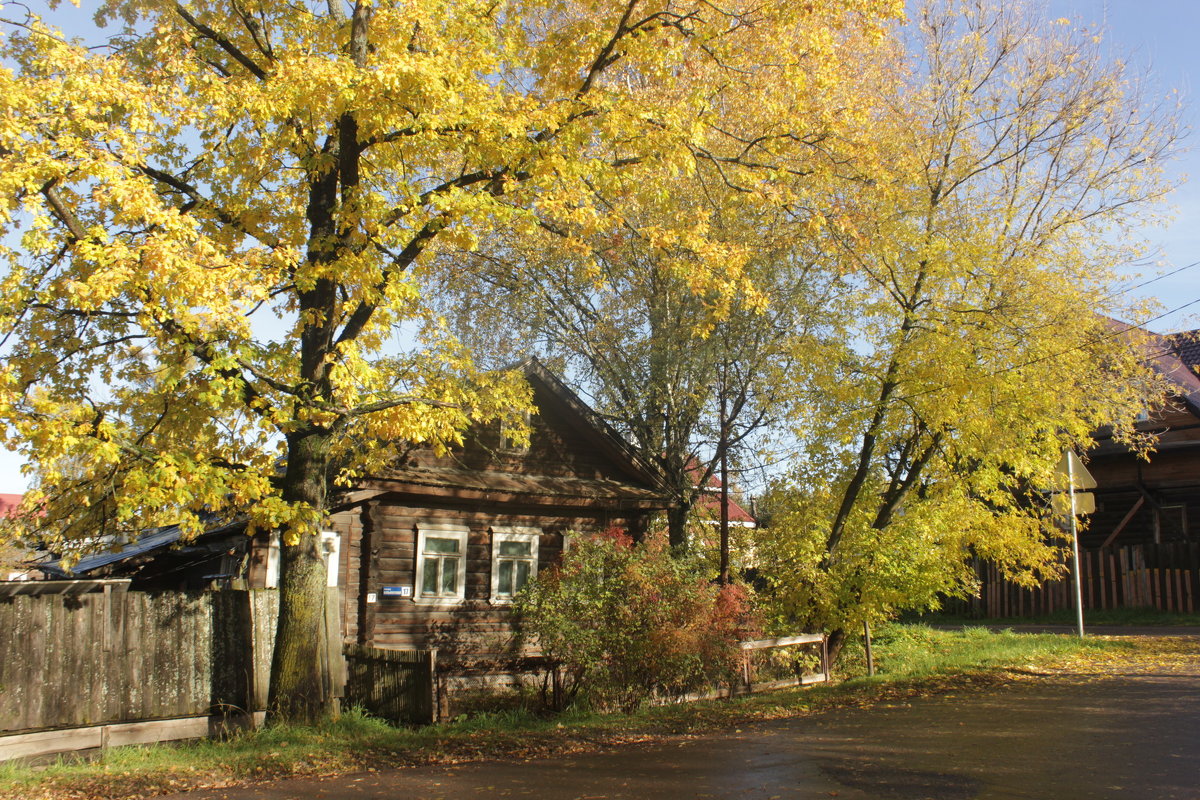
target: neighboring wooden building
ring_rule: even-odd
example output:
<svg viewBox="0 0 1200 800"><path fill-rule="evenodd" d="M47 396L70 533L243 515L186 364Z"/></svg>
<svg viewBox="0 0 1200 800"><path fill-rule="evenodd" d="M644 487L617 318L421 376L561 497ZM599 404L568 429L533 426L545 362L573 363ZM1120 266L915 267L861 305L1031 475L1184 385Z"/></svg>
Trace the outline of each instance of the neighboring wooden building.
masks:
<svg viewBox="0 0 1200 800"><path fill-rule="evenodd" d="M334 503L326 541L330 585L340 587L342 632L347 641L386 648L438 648L443 663L515 655L511 614L512 598L536 572L559 560L572 535L619 527L639 538L668 505L658 473L576 395L535 359L523 365L538 413L530 419L531 435L528 448L513 448L497 425L470 430L463 446L441 457L430 451L416 451L389 473L365 480ZM186 545L180 543L178 529L155 530L119 553L100 553L79 561L74 573L88 577L130 575L135 588L271 587L277 574L278 540L264 534L248 540L238 526L227 526Z"/></svg>
<svg viewBox="0 0 1200 800"><path fill-rule="evenodd" d="M1152 367L1169 381L1177 392L1158 408L1149 409L1137 429L1158 436L1148 460L1140 458L1104 431L1097 436L1097 446L1088 453L1088 467L1098 482L1096 493L1097 508L1080 540L1086 548L1193 541L1200 535L1200 378L1196 372L1200 364L1199 330L1170 336L1150 336L1150 351L1147 357Z"/></svg>

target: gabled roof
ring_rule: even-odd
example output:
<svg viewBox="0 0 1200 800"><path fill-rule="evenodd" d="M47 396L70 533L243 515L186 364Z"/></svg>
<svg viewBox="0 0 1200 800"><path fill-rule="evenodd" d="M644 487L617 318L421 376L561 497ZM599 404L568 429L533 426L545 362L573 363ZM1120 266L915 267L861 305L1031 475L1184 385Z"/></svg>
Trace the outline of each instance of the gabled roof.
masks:
<svg viewBox="0 0 1200 800"><path fill-rule="evenodd" d="M705 486L700 487L700 492L695 501L695 507L707 514L711 514L714 519L719 519L721 511L721 494L722 482L718 475L714 474L709 476ZM728 518L731 523L746 526L757 526L757 519L739 503L735 500L731 491L728 498ZM701 473L700 469L693 459L689 471L693 481L697 481Z"/></svg>
<svg viewBox="0 0 1200 800"><path fill-rule="evenodd" d="M400 494L415 498L433 494L462 501L523 502L535 505L555 505L573 507L592 505L628 509L663 509L669 505L664 479L657 465L643 459L634 447L561 380L536 358L532 357L504 368L521 371L534 390L535 401L543 417L550 417L584 442L586 447L599 454L614 472L612 476L545 475L511 470L498 464L478 469L455 466L408 463L359 481L357 489L344 493L333 506L335 510L345 509L384 494Z"/></svg>
<svg viewBox="0 0 1200 800"><path fill-rule="evenodd" d="M662 487L665 481L658 467L643 458L629 442L561 380L535 357L531 357L513 367L521 369L532 385L542 387L562 404L563 408L576 418L575 429L631 476L651 486Z"/></svg>

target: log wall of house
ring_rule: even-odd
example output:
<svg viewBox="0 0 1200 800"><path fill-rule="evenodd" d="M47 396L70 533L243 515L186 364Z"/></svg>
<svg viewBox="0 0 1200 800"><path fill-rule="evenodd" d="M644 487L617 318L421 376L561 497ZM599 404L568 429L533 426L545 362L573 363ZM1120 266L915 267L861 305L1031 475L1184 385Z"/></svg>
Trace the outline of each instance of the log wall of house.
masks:
<svg viewBox="0 0 1200 800"><path fill-rule="evenodd" d="M385 648L439 649L439 662L519 656L512 629L510 605L491 599L492 527L535 527L541 530L537 563L540 571L561 560L564 537L571 533L601 530L611 525L628 526L633 520L618 513L584 513L518 506L469 509L450 505L408 504L383 500L370 501L359 508L334 516L334 528L343 531L341 584L343 636L349 641ZM465 599L459 603L433 604L417 601L417 527L433 523L461 524L469 529L466 563ZM384 596L384 586L411 587L413 597ZM375 594L375 603L366 602L370 593Z"/></svg>

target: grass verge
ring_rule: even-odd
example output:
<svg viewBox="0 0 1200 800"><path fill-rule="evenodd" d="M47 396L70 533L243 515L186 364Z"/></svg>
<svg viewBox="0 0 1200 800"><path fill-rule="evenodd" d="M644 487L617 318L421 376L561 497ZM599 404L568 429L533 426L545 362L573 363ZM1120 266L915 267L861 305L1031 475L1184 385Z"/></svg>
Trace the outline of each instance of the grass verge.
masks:
<svg viewBox="0 0 1200 800"><path fill-rule="evenodd" d="M986 688L1052 674L1102 673L1117 666L1126 673L1143 661L1147 669L1160 667L1169 659L1192 663L1200 656L1200 643L1165 639L1128 641L990 632L982 628L940 632L921 625L889 625L876 632L874 651L878 674L868 679L861 643L852 641L842 655L837 683L726 700L648 708L631 715L574 712L552 717L521 710L483 714L421 729L396 728L356 712L345 713L339 721L315 729L280 725L225 740L111 750L92 763L58 763L44 768L0 764L0 799L140 798L204 787L217 788L292 776L321 776L426 763L455 763L482 758L520 758L582 751L629 742L698 734L757 721L789 717L973 687Z"/></svg>

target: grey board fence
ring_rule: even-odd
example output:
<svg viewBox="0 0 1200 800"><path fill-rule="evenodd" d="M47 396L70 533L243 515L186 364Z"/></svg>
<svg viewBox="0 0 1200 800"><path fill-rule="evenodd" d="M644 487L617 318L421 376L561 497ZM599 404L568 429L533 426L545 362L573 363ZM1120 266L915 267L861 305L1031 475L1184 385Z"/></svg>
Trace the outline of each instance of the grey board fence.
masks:
<svg viewBox="0 0 1200 800"><path fill-rule="evenodd" d="M0 599L0 732L8 732L203 715L264 709L277 606L276 593L236 591L197 594L106 591L75 595L16 596Z"/></svg>
<svg viewBox="0 0 1200 800"><path fill-rule="evenodd" d="M113 591L111 586L91 593L20 594L11 583L12 594L0 592L0 759L97 746L71 743L152 741L201 735L214 729L213 720L237 717L259 720L268 700L268 681L278 607L277 592L270 590L228 591L190 594ZM330 590L327 630L334 654L342 652L336 589ZM330 665L333 693L340 697L345 681L343 660L337 657ZM97 736L66 735L86 729Z"/></svg>

